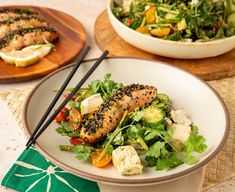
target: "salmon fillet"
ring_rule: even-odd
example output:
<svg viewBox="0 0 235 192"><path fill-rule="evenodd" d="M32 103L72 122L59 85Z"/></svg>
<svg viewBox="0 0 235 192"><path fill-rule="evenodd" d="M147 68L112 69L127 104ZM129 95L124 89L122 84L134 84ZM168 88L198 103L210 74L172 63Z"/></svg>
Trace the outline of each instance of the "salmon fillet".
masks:
<svg viewBox="0 0 235 192"><path fill-rule="evenodd" d="M17 17L13 19L5 20L7 21L0 22L0 38L1 38L15 30L17 30L21 28L25 28L31 26L31 27L40 26L49 26L49 23L42 19L34 16L20 16L22 17Z"/></svg>
<svg viewBox="0 0 235 192"><path fill-rule="evenodd" d="M52 42L58 39L59 37L59 33L55 30L53 28L42 26L36 26L38 27L23 28L14 31L6 35L2 38L0 40L0 50L3 51L19 50L26 46L32 45L35 44L41 44L45 43L45 40L49 42Z"/></svg>
<svg viewBox="0 0 235 192"><path fill-rule="evenodd" d="M131 84L120 89L111 97L107 100L103 102L103 103L99 108L87 122L81 130L80 136L86 143L93 144L98 142L105 138L107 134L114 130L118 125L125 111L132 112L135 108L144 106L149 104L156 98L157 94L157 90L155 87L136 84Z"/></svg>

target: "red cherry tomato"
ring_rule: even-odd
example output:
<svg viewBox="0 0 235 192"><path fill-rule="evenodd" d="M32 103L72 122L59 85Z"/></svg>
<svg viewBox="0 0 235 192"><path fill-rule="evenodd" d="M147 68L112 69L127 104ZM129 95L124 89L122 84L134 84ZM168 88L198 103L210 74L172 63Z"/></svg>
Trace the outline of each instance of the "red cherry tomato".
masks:
<svg viewBox="0 0 235 192"><path fill-rule="evenodd" d="M70 139L70 143L73 145L78 145L82 143L83 143L82 139L77 137L73 137Z"/></svg>
<svg viewBox="0 0 235 192"><path fill-rule="evenodd" d="M81 128L81 125L76 123L77 122L73 122L70 117L69 119L68 117L68 121L69 125L73 128L76 129L76 130Z"/></svg>
<svg viewBox="0 0 235 192"><path fill-rule="evenodd" d="M72 108L69 112L69 120L68 118L69 125L75 129L79 129L81 128L80 123L82 122L83 118L83 117L79 111L75 108Z"/></svg>
<svg viewBox="0 0 235 192"><path fill-rule="evenodd" d="M67 120L67 116L65 114L66 110L67 112L68 110L65 106L58 114L55 118L55 121L58 123L62 121L66 121Z"/></svg>
<svg viewBox="0 0 235 192"><path fill-rule="evenodd" d="M130 26L133 22L134 20L132 18L128 18L127 21L127 26Z"/></svg>
<svg viewBox="0 0 235 192"><path fill-rule="evenodd" d="M81 114L76 108L72 108L69 113L69 117L74 121L72 122L81 122L83 120L83 116Z"/></svg>

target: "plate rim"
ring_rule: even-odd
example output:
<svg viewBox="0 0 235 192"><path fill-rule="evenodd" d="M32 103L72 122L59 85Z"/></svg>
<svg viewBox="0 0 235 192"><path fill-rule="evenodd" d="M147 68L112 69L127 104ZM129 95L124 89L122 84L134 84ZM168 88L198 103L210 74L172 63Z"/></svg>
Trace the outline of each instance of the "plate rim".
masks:
<svg viewBox="0 0 235 192"><path fill-rule="evenodd" d="M131 57L108 57L104 60L128 59L148 61L162 64L180 71L189 75L202 83L211 90L218 100L222 107L225 115L226 124L224 134L222 139L215 150L208 157L201 161L197 164L185 170L169 175L155 178L141 179L130 179L126 180L125 178L112 178L101 176L97 177L97 175L83 171L75 169L72 167L53 157L46 151L36 142L34 146L40 152L48 159L53 163L66 170L82 177L93 181L100 182L108 184L121 185L133 185L137 186L144 185L151 185L175 180L192 173L198 170L210 162L221 150L225 144L228 138L230 129L230 118L228 110L221 96L217 93L215 89L208 84L207 82L192 74L178 67L160 61L156 61L152 59L147 59ZM31 98L38 88L46 81L51 77L60 72L67 69L72 67L75 64L73 63L65 66L53 72L45 77L31 90L26 99L23 106L23 120L24 130L28 139L31 135L31 133L27 121L27 109ZM89 62L98 60L95 57L94 59L84 60L83 63Z"/></svg>
<svg viewBox="0 0 235 192"><path fill-rule="evenodd" d="M17 8L22 9L20 8L38 9L42 9L51 10L54 12L62 13L65 15L70 17L77 22L82 30L82 31L80 32L85 34L83 36L79 35L79 38L81 41L82 42L80 51L73 57L69 58L66 62L62 64L46 70L39 71L35 73L35 71L33 71L33 73L30 78L28 75L28 71L27 73L13 74L11 74L15 76L11 76L7 75L6 77L2 78L0 78L0 83L6 84L20 82L24 82L28 80L34 80L41 77L44 77L53 72L67 65L73 61L80 53L87 43L88 39L88 34L85 28L81 22L81 21L76 18L75 16L70 14L64 10L60 10L55 8L52 8L47 6L33 5L28 4L22 5L19 4L15 5L4 5L0 6L0 9L9 8Z"/></svg>

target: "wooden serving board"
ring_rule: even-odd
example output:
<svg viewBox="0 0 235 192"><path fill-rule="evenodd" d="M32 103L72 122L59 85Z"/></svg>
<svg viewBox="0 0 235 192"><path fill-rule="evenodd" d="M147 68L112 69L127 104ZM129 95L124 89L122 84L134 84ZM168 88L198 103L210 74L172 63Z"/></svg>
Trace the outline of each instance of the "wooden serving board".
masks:
<svg viewBox="0 0 235 192"><path fill-rule="evenodd" d="M71 16L63 12L56 10L44 7L26 6L10 6L10 8L27 8L31 9L36 12L38 12L40 16L49 22L51 26L55 28L61 34L58 42L52 43L56 46L56 50L52 52L34 64L29 66L20 68L13 65L7 64L2 60L0 58L0 82L3 83L17 82L22 81L29 80L37 78L44 76L57 69L67 64L75 58L80 52L83 48L87 40L87 35L83 27L80 22Z"/></svg>
<svg viewBox="0 0 235 192"><path fill-rule="evenodd" d="M173 59L151 54L137 48L131 45L126 42L120 37L118 35L114 30L111 25L109 21L108 16L106 10L99 15L96 21L95 25L94 32L95 39L99 47L103 50L109 50L111 56L137 57L140 58L153 59L158 61L162 61L176 66L181 68L191 73L196 75L205 80L210 80L219 79L235 75L235 49L225 54L216 57L204 59L196 59L192 60L180 59Z"/></svg>

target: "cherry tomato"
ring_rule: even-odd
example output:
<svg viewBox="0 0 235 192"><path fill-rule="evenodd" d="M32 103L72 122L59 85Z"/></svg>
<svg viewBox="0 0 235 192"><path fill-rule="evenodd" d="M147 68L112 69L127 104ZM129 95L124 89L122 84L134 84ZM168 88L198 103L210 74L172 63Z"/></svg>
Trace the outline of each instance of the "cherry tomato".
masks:
<svg viewBox="0 0 235 192"><path fill-rule="evenodd" d="M78 145L82 143L83 143L82 139L77 137L73 137L70 139L70 143L73 145Z"/></svg>
<svg viewBox="0 0 235 192"><path fill-rule="evenodd" d="M58 114L55 118L55 121L58 123L62 121L66 121L67 120L67 116L65 114L66 110L67 112L68 110L65 106Z"/></svg>
<svg viewBox="0 0 235 192"><path fill-rule="evenodd" d="M75 122L73 122L71 118L68 118L68 122L71 127L75 129L80 129L81 127L81 125Z"/></svg>
<svg viewBox="0 0 235 192"><path fill-rule="evenodd" d="M104 149L103 148L99 148L92 152L92 164L97 167L104 167L110 163L112 159L112 158L109 154L105 153L103 156L103 157L100 158L100 156Z"/></svg>
<svg viewBox="0 0 235 192"><path fill-rule="evenodd" d="M68 119L69 125L75 129L79 129L81 128L80 123L81 121L82 123L83 117L79 111L75 108L72 108L69 112L69 117Z"/></svg>
<svg viewBox="0 0 235 192"><path fill-rule="evenodd" d="M83 116L81 114L76 108L72 108L69 113L69 116L73 122L81 122L83 120Z"/></svg>
<svg viewBox="0 0 235 192"><path fill-rule="evenodd" d="M133 22L134 20L132 18L128 18L127 21L127 26L130 26Z"/></svg>

